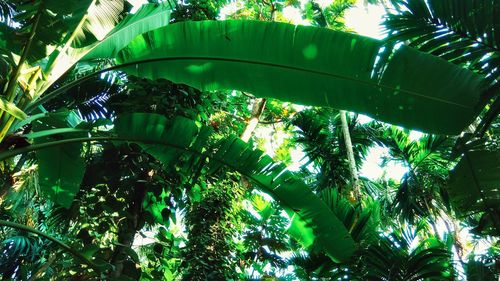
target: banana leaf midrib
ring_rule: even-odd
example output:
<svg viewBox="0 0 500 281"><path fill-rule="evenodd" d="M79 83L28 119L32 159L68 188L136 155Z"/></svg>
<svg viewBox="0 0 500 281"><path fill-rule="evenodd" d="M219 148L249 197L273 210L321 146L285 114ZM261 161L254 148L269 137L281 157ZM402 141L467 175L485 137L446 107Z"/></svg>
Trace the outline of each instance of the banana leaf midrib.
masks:
<svg viewBox="0 0 500 281"><path fill-rule="evenodd" d="M119 52L115 59L117 64L136 63L128 67L122 66L125 73L151 79L166 79L202 90L243 90L261 97L273 98L298 104L314 106L324 106L361 113L378 120L421 131L442 134L458 134L473 119L484 104L481 98L487 86L483 77L444 60L406 46L396 46L391 43L341 31L279 23L229 20L225 21L201 21L176 23L146 33L137 37L126 47Z"/></svg>
<svg viewBox="0 0 500 281"><path fill-rule="evenodd" d="M316 70L292 66L291 65L279 64L262 61L237 59L231 58L215 57L193 56L181 56L179 57L157 58L153 59L139 60L116 65L113 69L120 69L118 68L139 64L144 64L154 62L165 61L188 60L218 61L253 64L254 65L259 65L280 68L305 72L337 78L371 86L374 87L378 87L400 92L426 99L441 102L463 108L471 109L475 106L466 105L418 93L418 92L402 89L395 87L388 86L384 84L376 83L343 75ZM257 95L259 93L253 93Z"/></svg>
<svg viewBox="0 0 500 281"><path fill-rule="evenodd" d="M191 57L183 56L181 57L177 57L159 58L140 60L128 62L97 71L65 85L48 94L31 104L26 108L25 112L29 113L39 105L44 103L54 98L68 90L89 79L105 72L116 70L120 70L120 68L129 67L134 65L145 64L153 62L184 60L190 60L219 61L239 63L244 63L274 67L311 73L337 78L367 85L374 87L378 87L401 92L407 93L407 94L430 100L441 102L463 108L470 109L475 107L449 101L407 90L389 86L383 84L370 82L365 80L357 79L347 76L330 73L322 71L296 67L288 65L271 63L262 61L262 62L251 60L234 59L213 57L193 56Z"/></svg>
<svg viewBox="0 0 500 281"><path fill-rule="evenodd" d="M270 186L261 181L253 175L265 174L270 167L268 166L262 167L262 169L256 174L249 173L212 153L198 151L190 148L159 140L148 139L146 136L142 137L121 137L113 134L109 135L103 136L76 137L49 142L36 144L21 148L2 152L0 154L0 161L21 154L44 149L73 143L92 142L98 142L117 141L141 143L145 144L160 145L170 147L203 157L206 157L222 164L238 172L248 178L249 178L273 197L280 201L284 208L287 208L294 211L297 216L302 217L307 221L307 217L303 217L299 209L294 208L289 202L278 199L282 197L273 191L282 185L273 186L274 180L279 178L283 173L290 172L284 167L273 179ZM352 244L353 243L351 236L345 236L342 243ZM295 177L292 173L290 178L285 179L284 183ZM95 135L100 133L109 134L109 132L94 132L93 134ZM328 209L325 203L324 208Z"/></svg>
<svg viewBox="0 0 500 281"><path fill-rule="evenodd" d="M12 150L6 151L0 153L0 161L22 154L52 147L56 147L65 144L87 142L94 142L117 141L136 142L140 143L162 145L170 147L211 159L216 161L240 172L240 173L253 180L260 183L260 181L256 180L253 176L245 172L241 172L233 165L216 156L206 152L202 152L171 143L162 141L157 141L140 137L136 138L112 136L93 136L89 137L85 137L71 138L50 142L32 145L25 147Z"/></svg>

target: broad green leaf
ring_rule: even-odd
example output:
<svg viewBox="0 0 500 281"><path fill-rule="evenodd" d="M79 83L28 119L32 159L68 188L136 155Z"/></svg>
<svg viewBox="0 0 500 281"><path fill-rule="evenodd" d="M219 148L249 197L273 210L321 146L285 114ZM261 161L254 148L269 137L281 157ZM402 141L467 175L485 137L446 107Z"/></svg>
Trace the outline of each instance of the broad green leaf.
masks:
<svg viewBox="0 0 500 281"><path fill-rule="evenodd" d="M225 165L241 173L253 181L264 191L269 194L286 209L295 213L301 223L299 230L291 233L297 235L297 239L316 250L323 250L335 261L345 261L351 256L355 249L355 244L348 231L343 224L320 198L315 195L309 187L283 165L275 162L268 156L236 137L230 137L221 141L209 150L216 153L203 153L211 160L209 164L210 171L215 172L221 165ZM165 164L170 165L175 163L183 155L194 154L197 158L202 152L200 143L196 140L201 130L196 126L194 121L185 118L179 117L171 121L162 115L142 113L133 113L118 118L115 122L115 131L120 138L127 138L137 141L145 150ZM205 140L207 136L202 136Z"/></svg>
<svg viewBox="0 0 500 281"><path fill-rule="evenodd" d="M119 53L117 59L128 73L149 78L166 78L178 83L184 83L202 90L238 89L263 97L270 97L305 105L328 106L363 113L377 119L410 128L436 133L457 134L473 120L481 106L480 98L485 86L482 77L438 58L405 46L393 47L381 41L357 35L315 27L297 26L281 23L249 21L199 21L172 24L146 33L138 37Z"/></svg>
<svg viewBox="0 0 500 281"><path fill-rule="evenodd" d="M190 147L198 132L198 127L192 122L186 122L184 118L179 117L173 121L169 121L164 116L156 114L145 114L137 113L120 117L115 122L114 130L120 137L133 139L168 143L176 145L176 148L154 144L141 144L144 150L154 156L165 165L170 165L175 162L186 148Z"/></svg>
<svg viewBox="0 0 500 281"><path fill-rule="evenodd" d="M473 151L465 153L463 157L450 174L450 180L447 189L452 207L460 215L465 216L482 212L485 213L484 218L492 228L491 231L496 235L500 235L500 195L498 191L500 184L500 151L491 151L481 150L479 151Z"/></svg>
<svg viewBox="0 0 500 281"><path fill-rule="evenodd" d="M83 158L81 157L82 143L72 143L43 149L37 151L39 180L41 189L50 199L66 208L70 207L76 194L79 190L85 171L85 163ZM69 111L67 116L55 114L51 116L40 119L33 124L33 129L38 136L35 140L35 145L66 138L82 136L86 134L79 131L70 131L63 129L66 134L53 138L58 135L48 134L44 135L43 131L51 131L63 127L68 127L72 122Z"/></svg>
<svg viewBox="0 0 500 281"><path fill-rule="evenodd" d="M68 133L77 132L88 132L88 130L72 128L57 128L55 129L50 129L37 132L35 132L23 135L25 137L29 139L33 139L50 136L53 135Z"/></svg>
<svg viewBox="0 0 500 281"><path fill-rule="evenodd" d="M48 81L40 89L39 94L44 92L58 79L76 63L83 60L88 60L98 58L109 58L114 56L118 51L124 47L133 39L137 36L143 33L168 24L170 13L164 4L149 4L143 6L134 14L128 15L101 40L88 47L80 48L69 48L65 53L54 53L50 60L48 69L50 69Z"/></svg>
<svg viewBox="0 0 500 281"><path fill-rule="evenodd" d="M216 154L212 158L220 161L251 179L264 191L269 194L285 208L296 213L302 224L299 229L304 228L312 230L306 236L305 232L300 233L299 241L314 241L311 249L324 251L335 261L345 261L351 256L355 249L354 241L343 224L321 199L315 195L307 185L291 172L287 170L285 165L273 161L271 157L258 150L254 150L253 147L236 137L224 140L218 145ZM297 234L292 230L289 234Z"/></svg>
<svg viewBox="0 0 500 281"><path fill-rule="evenodd" d="M41 190L48 195L50 199L66 208L70 207L74 197L78 191L85 171L85 164L81 156L81 152L82 144L68 144L58 147L43 149L37 152L40 181Z"/></svg>
<svg viewBox="0 0 500 281"><path fill-rule="evenodd" d="M290 235L300 242L300 244L307 248L311 247L314 243L315 235L311 227L308 227L306 223L299 217L294 214L293 211L288 211L291 218L291 223L287 231Z"/></svg>
<svg viewBox="0 0 500 281"><path fill-rule="evenodd" d="M78 20L83 20L80 27L75 30L75 40L71 43L76 47L83 47L103 39L116 25L120 20L120 15L124 12L125 4L125 0L101 0L97 1L92 1L92 3L85 12L85 17Z"/></svg>
<svg viewBox="0 0 500 281"><path fill-rule="evenodd" d="M23 120L27 118L27 115L13 103L8 101L3 98L0 97L0 110L2 110L8 113L18 119Z"/></svg>
<svg viewBox="0 0 500 281"><path fill-rule="evenodd" d="M100 42L96 46L92 48L90 52L85 55L81 60L86 60L98 58L107 58L116 56L117 53L128 44L137 36L143 33L160 27L165 26L169 23L170 15L170 11L167 5L165 3L161 4L150 4L144 5L134 14L127 17L122 21Z"/></svg>

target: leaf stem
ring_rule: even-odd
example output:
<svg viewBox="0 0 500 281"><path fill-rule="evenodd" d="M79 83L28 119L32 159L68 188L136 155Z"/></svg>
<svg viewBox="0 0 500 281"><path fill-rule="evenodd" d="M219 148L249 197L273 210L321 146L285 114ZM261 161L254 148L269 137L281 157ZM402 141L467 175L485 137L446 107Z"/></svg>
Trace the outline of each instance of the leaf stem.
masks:
<svg viewBox="0 0 500 281"><path fill-rule="evenodd" d="M79 252L75 250L70 246L52 236L31 227L25 225L7 221L3 220L0 220L0 226L4 226L13 228L29 232L43 237L53 242L63 249L89 266L96 271L99 272L101 271L98 265L93 262Z"/></svg>
<svg viewBox="0 0 500 281"><path fill-rule="evenodd" d="M14 99L13 92L17 83L16 83L21 71L22 67L24 63L27 59L37 29L39 24L43 8L41 3L38 8L38 12L29 37L27 42L24 48L20 58L18 64L13 72L12 72L7 89L6 88L5 94L8 98L11 103Z"/></svg>
<svg viewBox="0 0 500 281"><path fill-rule="evenodd" d="M37 30L39 25L43 9L43 0L39 5L36 17L30 35L26 44L23 50L20 58L18 63L16 67L12 73L8 83L7 88L4 93L5 96L9 102L13 102L15 99L15 91L18 79L22 68L24 63L27 59L30 50ZM8 128L12 123L11 121L9 125L9 119L5 120L6 115L4 115L4 111L0 111L0 123L1 129L0 138L0 142L2 141Z"/></svg>

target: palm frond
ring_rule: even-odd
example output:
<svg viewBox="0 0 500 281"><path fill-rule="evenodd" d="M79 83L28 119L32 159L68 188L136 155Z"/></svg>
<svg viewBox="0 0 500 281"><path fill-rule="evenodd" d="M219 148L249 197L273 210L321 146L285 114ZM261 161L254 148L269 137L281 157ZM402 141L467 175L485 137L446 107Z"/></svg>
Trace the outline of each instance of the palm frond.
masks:
<svg viewBox="0 0 500 281"><path fill-rule="evenodd" d="M402 220L412 222L431 215L433 209L449 205L446 192L442 188L446 182L449 168L451 168L450 163L453 163L451 156L452 147L454 139L446 136L430 135L425 135L418 139L412 141L409 130L404 130L394 127L386 127L386 129L378 132L375 136L376 143L389 149L390 158L384 160L387 162L395 162L403 165L407 170L401 180L393 201L391 209L395 213L401 216Z"/></svg>
<svg viewBox="0 0 500 281"><path fill-rule="evenodd" d="M8 279L23 273L19 273L19 267L28 264L36 264L38 259L40 256L42 248L39 239L25 233L19 233L18 235L12 236L0 243L0 277Z"/></svg>
<svg viewBox="0 0 500 281"><path fill-rule="evenodd" d="M86 121L96 120L102 118L111 118L113 114L112 110L109 106L109 102L112 97L125 93L126 87L123 82L127 80L122 73L110 72L98 77L94 77L84 82L77 87L68 90L64 96L59 96L54 99L49 101L45 104L45 108L50 111L62 108L66 108L70 110L76 110L82 119Z"/></svg>
<svg viewBox="0 0 500 281"><path fill-rule="evenodd" d="M348 177L349 173L344 137L342 131L340 118L337 110L323 109L313 109L303 111L296 115L290 123L296 127L294 141L302 147L310 162L303 165L306 166L312 163L319 171L318 175L317 188L320 190L327 187L341 187L346 185L349 181ZM357 115L348 118L348 124L352 141L355 161L358 169L361 168L362 163L373 143L372 132L373 128L367 125L361 125L357 119Z"/></svg>
<svg viewBox="0 0 500 281"><path fill-rule="evenodd" d="M451 204L458 215L462 217L470 217L469 221L474 227L473 232L480 234L500 235L500 197L498 193L500 166L500 153L496 151L479 150L465 153L465 155L451 172L450 179L447 189L450 199Z"/></svg>
<svg viewBox="0 0 500 281"><path fill-rule="evenodd" d="M15 12L15 7L11 1L1 0L0 3L0 22L10 25L13 23L13 19Z"/></svg>
<svg viewBox="0 0 500 281"><path fill-rule="evenodd" d="M364 205L358 204L353 206L347 199L341 198L336 190L332 188L322 190L319 194L319 196L337 216L342 221L346 228L350 230L351 235L357 243L366 243L373 239L378 227L378 218L379 206L374 202L369 199L365 200Z"/></svg>
<svg viewBox="0 0 500 281"><path fill-rule="evenodd" d="M498 33L500 26L498 19L500 15L500 2L496 1L468 0L461 1L447 0L406 0L398 2L398 13L389 15L386 19L385 24L390 39L407 44L422 51L438 56L448 61L484 75L490 85L490 89L482 97L485 103L492 102L493 104L488 112L484 116L484 120L477 129L478 133L482 135L500 111L500 100L499 96L500 82L500 37Z"/></svg>
<svg viewBox="0 0 500 281"><path fill-rule="evenodd" d="M381 235L379 243L371 245L362 256L361 267L361 272L363 272L364 279L371 280L392 280L396 281L411 280L447 280L453 280L454 271L451 260L451 254L442 243L433 238L420 241L415 249L410 248L412 241L408 241L397 232L394 232L388 235ZM406 237L411 239L411 236Z"/></svg>
<svg viewBox="0 0 500 281"><path fill-rule="evenodd" d="M400 1L404 11L397 14L389 15L385 23L391 39L403 42L407 41L409 45L422 51L427 52L491 77L490 81L497 83L500 73L500 36L496 33L500 28L500 24L497 19L500 15L500 3L496 1L467 0L463 1L445 0L414 0L410 1Z"/></svg>
<svg viewBox="0 0 500 281"><path fill-rule="evenodd" d="M482 255L472 255L470 256L465 269L468 281L469 280L497 281L500 277L500 274L498 270L500 254L498 248L492 247L488 252Z"/></svg>

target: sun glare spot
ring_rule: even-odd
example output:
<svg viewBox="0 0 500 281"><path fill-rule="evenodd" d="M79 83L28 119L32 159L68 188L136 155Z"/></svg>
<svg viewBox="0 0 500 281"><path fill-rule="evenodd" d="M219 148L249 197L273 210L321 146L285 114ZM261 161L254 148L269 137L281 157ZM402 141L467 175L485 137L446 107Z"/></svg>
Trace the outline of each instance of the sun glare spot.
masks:
<svg viewBox="0 0 500 281"><path fill-rule="evenodd" d="M188 71L193 74L201 74L208 71L212 68L212 63L202 63L204 64L195 65L195 64L187 66L186 68L187 70Z"/></svg>
<svg viewBox="0 0 500 281"><path fill-rule="evenodd" d="M356 40L357 41L354 37L351 41L351 48L350 46L351 50L352 52L356 44Z"/></svg>
<svg viewBox="0 0 500 281"><path fill-rule="evenodd" d="M310 59L311 60L317 57L318 50L317 49L316 45L312 44L308 44L303 50L303 54L306 59Z"/></svg>
<svg viewBox="0 0 500 281"><path fill-rule="evenodd" d="M282 14L283 12L283 17L287 19L292 24L308 25L311 23L307 20L303 19L302 13L300 9L291 6L287 6L283 9Z"/></svg>

